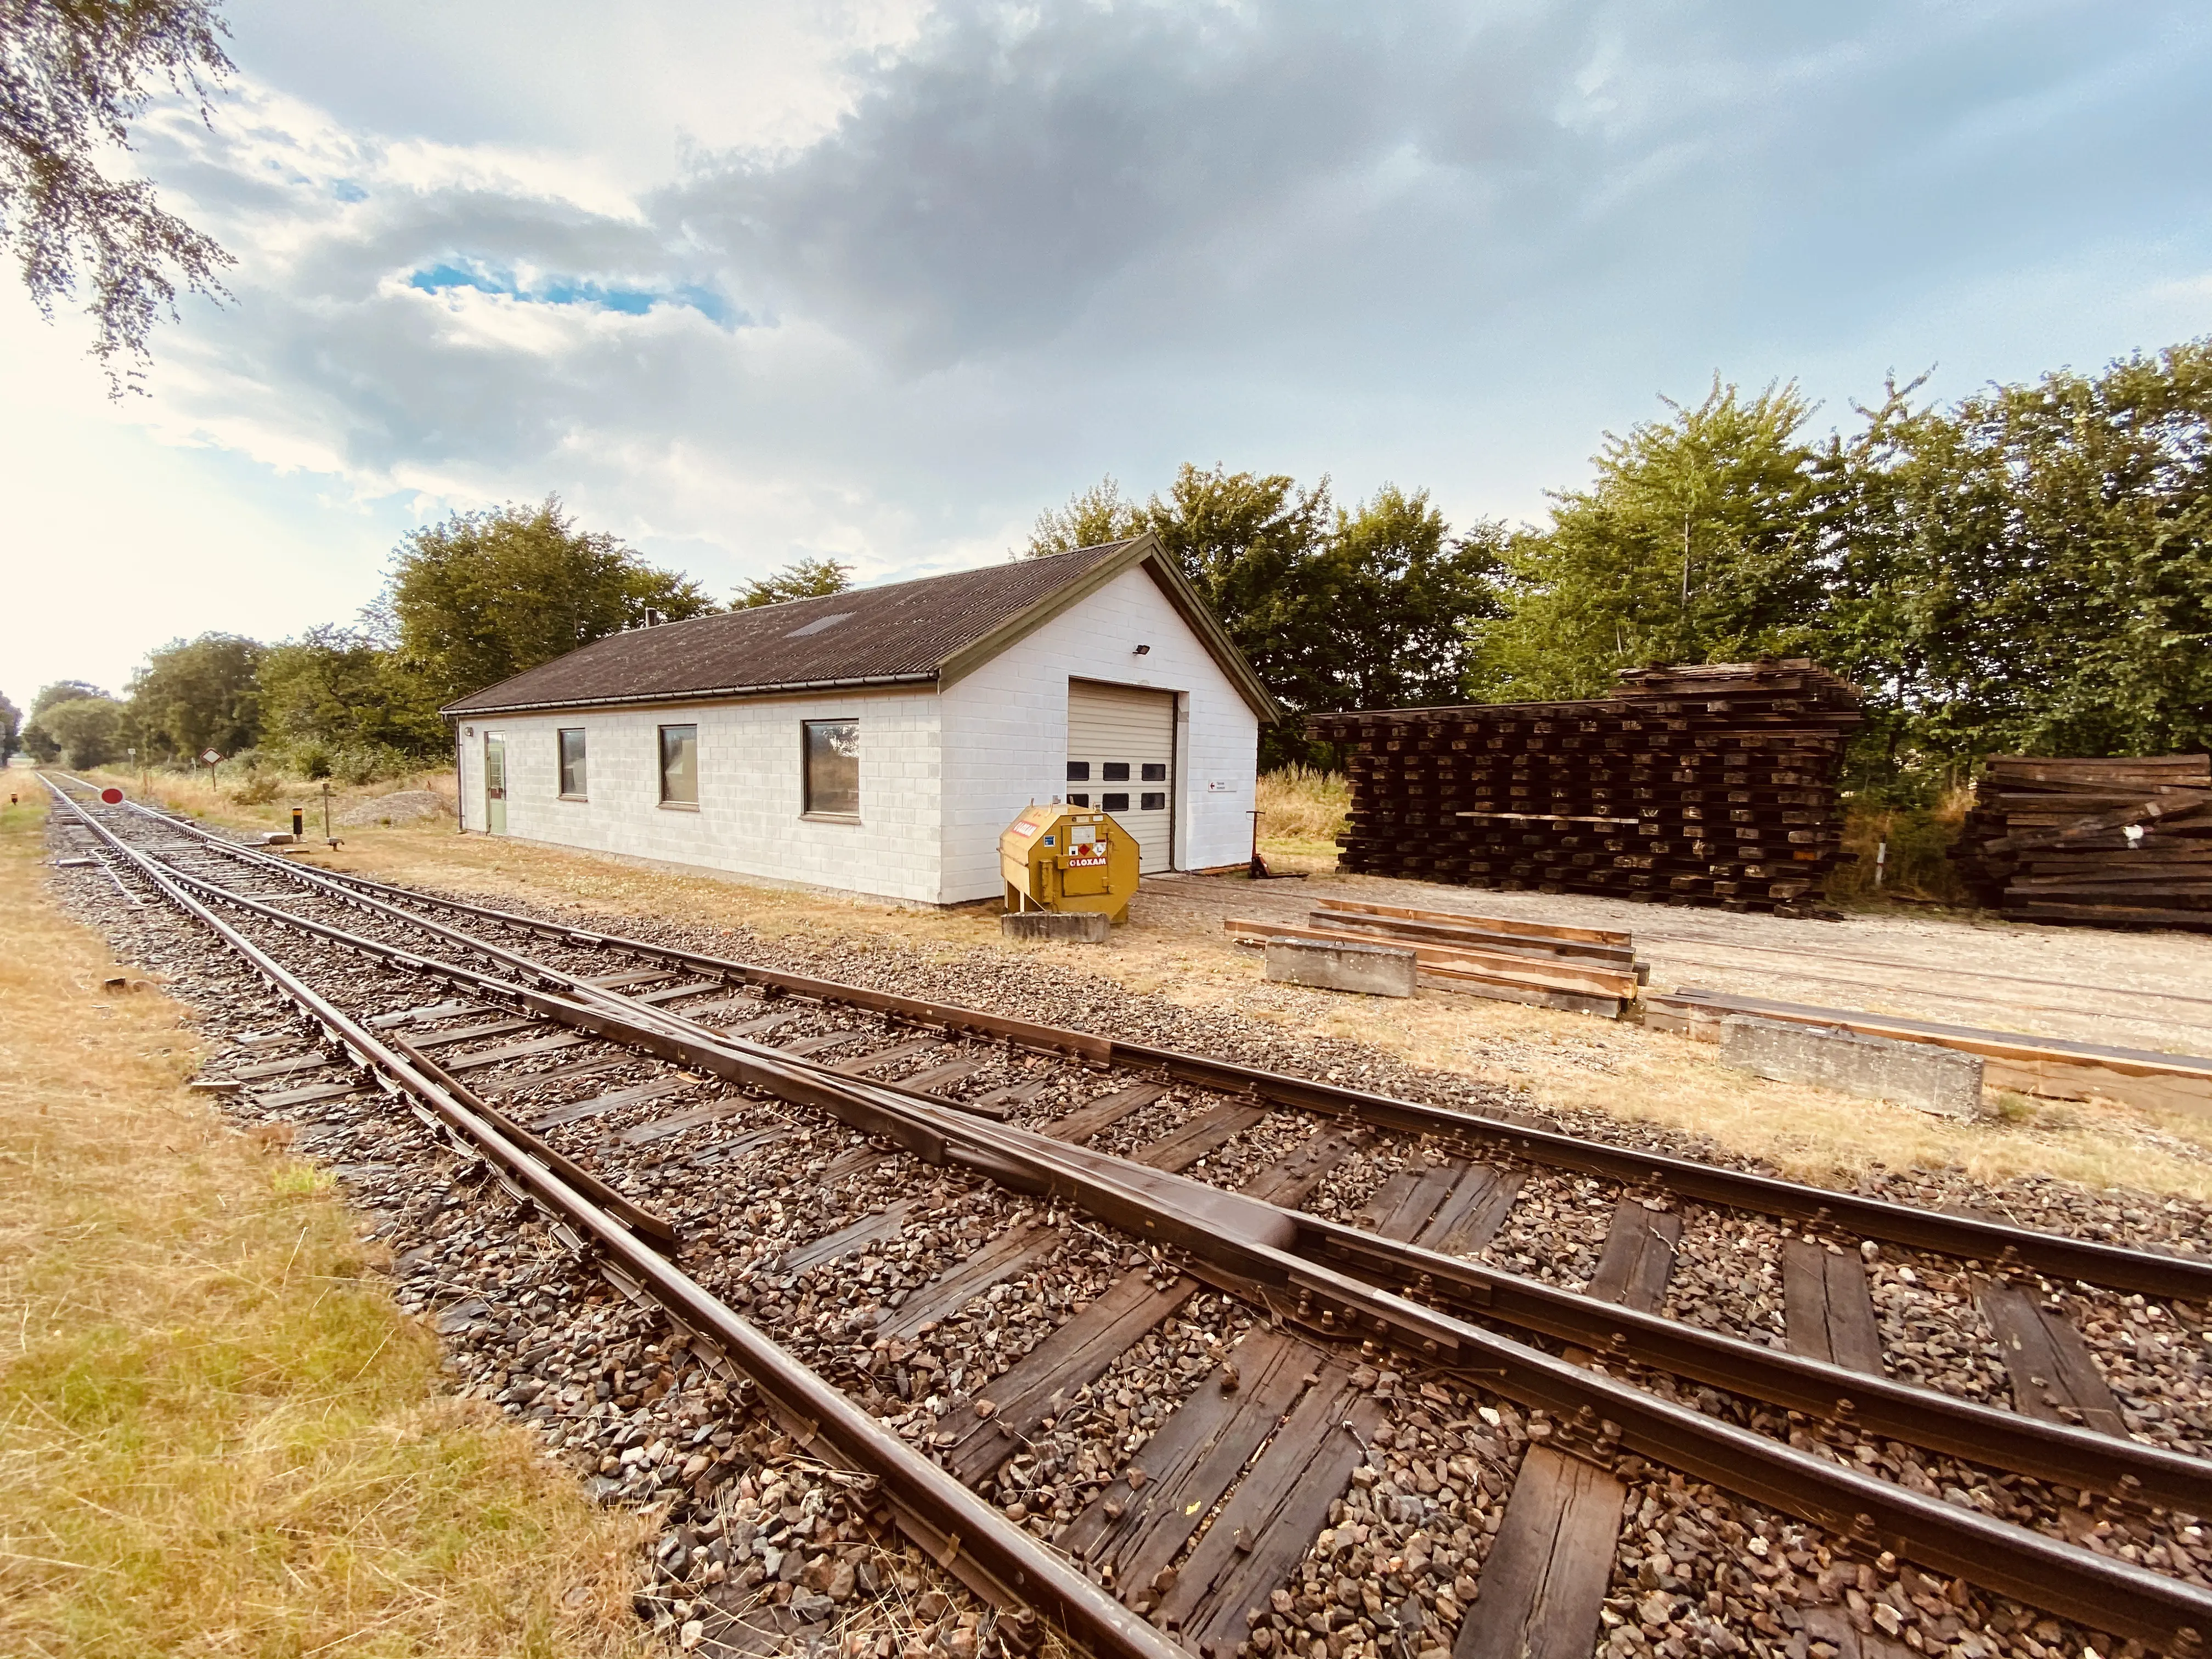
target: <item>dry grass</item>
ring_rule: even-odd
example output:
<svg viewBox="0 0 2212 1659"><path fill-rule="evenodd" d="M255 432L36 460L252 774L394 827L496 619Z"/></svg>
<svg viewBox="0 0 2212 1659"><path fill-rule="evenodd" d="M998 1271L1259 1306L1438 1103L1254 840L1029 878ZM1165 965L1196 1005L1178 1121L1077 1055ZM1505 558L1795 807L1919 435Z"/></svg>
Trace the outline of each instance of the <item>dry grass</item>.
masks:
<svg viewBox="0 0 2212 1659"><path fill-rule="evenodd" d="M0 814L0 1650L13 1655L580 1655L643 1652L628 1610L640 1522L592 1510L570 1478L487 1408L441 1396L435 1342L393 1307L325 1177L304 1162L266 1157L184 1085L195 1058L180 1007L157 991L106 992L111 962L101 940L52 908L40 875L41 796L33 783L21 806Z"/></svg>
<svg viewBox="0 0 2212 1659"><path fill-rule="evenodd" d="M1290 867L1302 869L1333 869L1337 854L1337 836L1344 830L1350 801L1348 781L1343 775L1295 766L1258 777L1255 805L1260 810L1261 848L1273 859L1287 854Z"/></svg>

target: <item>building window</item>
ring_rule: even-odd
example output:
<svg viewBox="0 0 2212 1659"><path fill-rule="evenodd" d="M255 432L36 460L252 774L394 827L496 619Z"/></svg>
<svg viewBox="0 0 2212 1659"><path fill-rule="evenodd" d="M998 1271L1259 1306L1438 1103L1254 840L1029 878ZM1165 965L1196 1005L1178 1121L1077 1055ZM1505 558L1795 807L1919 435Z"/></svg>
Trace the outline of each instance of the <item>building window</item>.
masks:
<svg viewBox="0 0 2212 1659"><path fill-rule="evenodd" d="M1129 780L1129 765L1126 763L1103 763L1102 769L1102 779L1109 782L1120 781L1124 783Z"/></svg>
<svg viewBox="0 0 2212 1659"><path fill-rule="evenodd" d="M1165 782L1167 775L1167 764L1161 763L1147 763L1141 765L1141 781L1146 782Z"/></svg>
<svg viewBox="0 0 2212 1659"><path fill-rule="evenodd" d="M1089 762L1072 761L1066 764L1066 781L1073 782L1086 782L1090 781L1091 770Z"/></svg>
<svg viewBox="0 0 2212 1659"><path fill-rule="evenodd" d="M581 799L587 795L586 731L581 728L568 728L558 731L560 793L562 798Z"/></svg>
<svg viewBox="0 0 2212 1659"><path fill-rule="evenodd" d="M805 722L805 811L810 816L856 818L860 813L860 781L858 724L857 720L811 720Z"/></svg>
<svg viewBox="0 0 2212 1659"><path fill-rule="evenodd" d="M1124 812L1128 810L1129 796L1126 793L1107 793L1103 798L1103 810L1109 812Z"/></svg>
<svg viewBox="0 0 2212 1659"><path fill-rule="evenodd" d="M696 807L698 803L697 726L694 725L660 726L660 802L665 805Z"/></svg>
<svg viewBox="0 0 2212 1659"><path fill-rule="evenodd" d="M1066 804L1073 806L1087 809L1091 804L1091 798L1088 793L1069 794L1066 798Z"/></svg>
<svg viewBox="0 0 2212 1659"><path fill-rule="evenodd" d="M1166 807L1166 799L1164 792L1144 792L1140 797L1140 809L1148 811L1164 811Z"/></svg>

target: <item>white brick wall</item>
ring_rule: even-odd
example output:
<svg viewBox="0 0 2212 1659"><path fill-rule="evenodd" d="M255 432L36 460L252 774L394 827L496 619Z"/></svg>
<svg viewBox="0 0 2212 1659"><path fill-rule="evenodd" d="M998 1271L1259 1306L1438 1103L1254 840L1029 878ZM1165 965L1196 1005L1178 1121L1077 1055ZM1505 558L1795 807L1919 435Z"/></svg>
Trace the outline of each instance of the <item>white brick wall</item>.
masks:
<svg viewBox="0 0 2212 1659"><path fill-rule="evenodd" d="M1067 683L1071 678L1172 690L1179 695L1176 781L1176 867L1196 868L1240 861L1249 855L1256 760L1257 720L1249 705L1150 576L1137 568L1127 571L944 692L945 899L949 903L1000 893L996 838L1023 806L1065 793Z"/></svg>
<svg viewBox="0 0 2212 1659"><path fill-rule="evenodd" d="M462 743L465 828L485 828L482 767L485 736L506 738L509 836L777 879L930 902L938 902L939 865L938 697L924 691L673 705L644 709L468 719L476 736ZM801 721L836 717L860 721L860 823L823 822L802 817ZM659 804L659 727L686 723L699 726L699 807L695 811ZM588 800L559 799L556 732L574 726L587 731Z"/></svg>
<svg viewBox="0 0 2212 1659"><path fill-rule="evenodd" d="M460 749L464 828L485 829L482 763L486 734L506 738L508 834L516 837L922 902L952 903L999 896L998 836L1024 805L1065 793L1067 682L1072 677L1171 690L1178 695L1176 866L1189 869L1241 861L1249 853L1258 724L1249 706L1147 574L1133 568L947 690L745 700L617 711L466 719ZM801 721L850 717L861 721L860 823L813 822L802 817ZM699 726L700 808L694 812L659 805L658 727L686 722ZM557 731L572 726L587 731L588 800L558 799Z"/></svg>

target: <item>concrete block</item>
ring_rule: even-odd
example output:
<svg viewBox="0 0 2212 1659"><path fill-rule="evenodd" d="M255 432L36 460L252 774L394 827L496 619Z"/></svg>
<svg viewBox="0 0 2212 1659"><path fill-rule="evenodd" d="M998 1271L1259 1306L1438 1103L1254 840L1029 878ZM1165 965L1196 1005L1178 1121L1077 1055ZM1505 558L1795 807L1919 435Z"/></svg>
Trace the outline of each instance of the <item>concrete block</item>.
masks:
<svg viewBox="0 0 2212 1659"><path fill-rule="evenodd" d="M1937 1046L1862 1034L1842 1028L1730 1015L1721 1021L1722 1060L1733 1066L1772 1080L1812 1083L1864 1097L1888 1101L1946 1115L1972 1118L1983 1114L1984 1060L1978 1056Z"/></svg>
<svg viewBox="0 0 2212 1659"><path fill-rule="evenodd" d="M1415 992L1416 957L1413 950L1386 945L1271 937L1265 945L1265 977L1271 981L1320 988L1385 996L1411 997Z"/></svg>
<svg viewBox="0 0 2212 1659"><path fill-rule="evenodd" d="M1000 918L1001 934L1009 939L1103 944L1109 937L1110 923L1103 912L1057 912L1039 910L1003 914Z"/></svg>

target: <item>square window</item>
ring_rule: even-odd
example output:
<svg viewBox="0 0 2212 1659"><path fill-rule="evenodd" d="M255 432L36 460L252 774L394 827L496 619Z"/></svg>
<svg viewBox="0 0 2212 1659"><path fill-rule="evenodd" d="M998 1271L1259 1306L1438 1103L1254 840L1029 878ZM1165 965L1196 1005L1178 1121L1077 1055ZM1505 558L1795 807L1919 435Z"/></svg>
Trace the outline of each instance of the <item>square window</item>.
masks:
<svg viewBox="0 0 2212 1659"><path fill-rule="evenodd" d="M1107 793L1103 798L1102 805L1104 811L1109 812L1123 812L1128 811L1129 797L1127 793Z"/></svg>
<svg viewBox="0 0 2212 1659"><path fill-rule="evenodd" d="M698 804L697 726L694 725L660 726L660 798L662 804L695 806Z"/></svg>
<svg viewBox="0 0 2212 1659"><path fill-rule="evenodd" d="M1164 782L1167 776L1167 765L1163 763L1146 763L1141 766L1141 781L1146 782Z"/></svg>
<svg viewBox="0 0 2212 1659"><path fill-rule="evenodd" d="M1144 792L1140 797L1140 807L1144 811L1166 811L1166 797L1164 792Z"/></svg>
<svg viewBox="0 0 2212 1659"><path fill-rule="evenodd" d="M858 720L805 720L805 811L810 814L858 817L860 811Z"/></svg>
<svg viewBox="0 0 2212 1659"><path fill-rule="evenodd" d="M1066 805L1086 809L1091 805L1091 796L1086 793L1071 793L1066 798Z"/></svg>
<svg viewBox="0 0 2212 1659"><path fill-rule="evenodd" d="M1128 781L1130 774L1129 765L1126 763L1104 763L1102 769L1102 776L1104 781Z"/></svg>
<svg viewBox="0 0 2212 1659"><path fill-rule="evenodd" d="M1090 763L1079 761L1069 761L1066 765L1066 781L1089 781L1091 775Z"/></svg>
<svg viewBox="0 0 2212 1659"><path fill-rule="evenodd" d="M558 731L560 793L563 798L583 799L586 796L586 731L581 728L568 728Z"/></svg>

